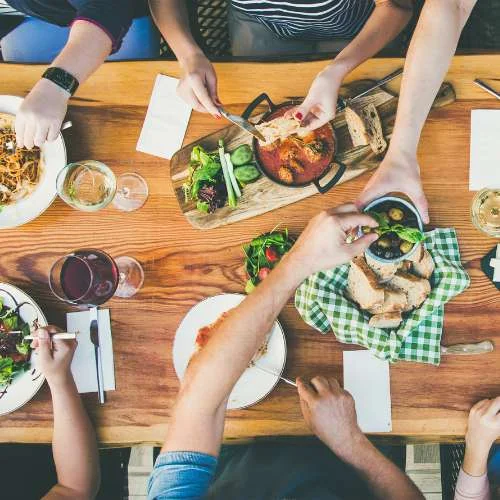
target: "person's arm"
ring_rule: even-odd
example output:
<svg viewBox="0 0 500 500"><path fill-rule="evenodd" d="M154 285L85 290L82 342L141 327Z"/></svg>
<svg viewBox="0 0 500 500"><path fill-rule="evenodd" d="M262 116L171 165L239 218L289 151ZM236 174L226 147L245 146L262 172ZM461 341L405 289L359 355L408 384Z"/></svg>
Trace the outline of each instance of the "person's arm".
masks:
<svg viewBox="0 0 500 500"><path fill-rule="evenodd" d="M308 382L301 379L297 379L298 390L302 412L306 422L313 432L334 452L336 456L355 469L371 490L375 498L386 500L423 500L424 497L412 481L394 464L375 448L358 427L354 401L351 395L340 387L338 383L334 378L329 379L319 376Z"/></svg>
<svg viewBox="0 0 500 500"><path fill-rule="evenodd" d="M406 57L395 125L387 154L381 165L368 184L359 199L359 204L364 205L372 200L389 192L404 192L412 199L426 222L429 220L427 202L421 184L417 159L417 148L422 129L435 97L445 76L458 43L461 32L477 0L427 0L425 2Z"/></svg>
<svg viewBox="0 0 500 500"><path fill-rule="evenodd" d="M40 369L45 376L50 388L52 396L54 419L53 444L53 454L56 467L58 483L45 496L45 500L82 499L87 499L96 497L100 482L99 460L95 433L91 423L82 403L70 370L71 361L76 347L76 341L51 340L50 335L57 331L53 326L36 330L37 339L31 344L36 348Z"/></svg>
<svg viewBox="0 0 500 500"><path fill-rule="evenodd" d="M472 407L469 416L466 438L466 449L463 463L456 486L455 500L471 499L476 500L489 500L491 496L489 484L487 477L487 464L489 452L493 444L500 436L500 397L490 400L482 400Z"/></svg>
<svg viewBox="0 0 500 500"><path fill-rule="evenodd" d="M412 2L407 2L386 0L377 4L373 12L360 32L335 58L327 67L320 72L313 82L304 102L293 111L296 119L301 120L303 125L312 129L317 128L334 118L336 111L338 92L345 76L364 61L380 51L386 45L396 37L406 25L412 16Z"/></svg>
<svg viewBox="0 0 500 500"><path fill-rule="evenodd" d="M158 28L176 56L183 71L183 75L178 87L178 94L196 111L210 113L214 116L221 117L217 107L221 105L217 91L217 78L214 68L194 39L190 30L187 6L185 0L149 0L152 16Z"/></svg>

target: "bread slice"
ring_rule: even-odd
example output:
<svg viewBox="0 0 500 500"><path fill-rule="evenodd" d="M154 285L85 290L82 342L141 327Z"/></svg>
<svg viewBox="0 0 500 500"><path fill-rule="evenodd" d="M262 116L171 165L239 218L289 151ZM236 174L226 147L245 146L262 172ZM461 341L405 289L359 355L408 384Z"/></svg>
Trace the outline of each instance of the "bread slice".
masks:
<svg viewBox="0 0 500 500"><path fill-rule="evenodd" d="M405 292L394 290L388 289L384 289L384 302L381 304L377 304L372 307L368 309L368 312L375 314L381 314L385 313L403 311L407 307L408 303L407 295Z"/></svg>
<svg viewBox="0 0 500 500"><path fill-rule="evenodd" d="M422 254L422 258L417 262L413 262L412 269L413 273L422 278L429 279L431 276L435 268L435 264L433 259L430 253L425 249L424 249Z"/></svg>
<svg viewBox="0 0 500 500"><path fill-rule="evenodd" d="M407 311L417 308L425 301L431 290L429 281L402 271L398 271L392 279L387 283L391 288L406 293L408 303L404 310Z"/></svg>
<svg viewBox="0 0 500 500"><path fill-rule="evenodd" d="M404 260L414 263L419 262L423 257L423 255L425 250L422 244L420 243L414 252L406 259Z"/></svg>
<svg viewBox="0 0 500 500"><path fill-rule="evenodd" d="M392 312L390 313L376 314L371 317L369 321L369 326L380 328L384 329L389 328L393 329L399 327L402 321L402 317L401 312Z"/></svg>
<svg viewBox="0 0 500 500"><path fill-rule="evenodd" d="M348 278L347 293L351 299L358 303L361 308L366 310L376 305L384 303L384 289L379 285L377 277L373 270L369 267L363 256L357 256L351 262Z"/></svg>
<svg viewBox="0 0 500 500"><path fill-rule="evenodd" d="M401 263L386 263L380 262L376 260L372 257L366 253L365 257L368 265L374 272L381 281L386 281L393 277L399 268L401 267Z"/></svg>
<svg viewBox="0 0 500 500"><path fill-rule="evenodd" d="M348 105L345 111L345 117L352 140L354 146L370 145L373 151L377 154L383 153L387 147L387 143L384 137L381 119L374 104L370 104L360 109Z"/></svg>

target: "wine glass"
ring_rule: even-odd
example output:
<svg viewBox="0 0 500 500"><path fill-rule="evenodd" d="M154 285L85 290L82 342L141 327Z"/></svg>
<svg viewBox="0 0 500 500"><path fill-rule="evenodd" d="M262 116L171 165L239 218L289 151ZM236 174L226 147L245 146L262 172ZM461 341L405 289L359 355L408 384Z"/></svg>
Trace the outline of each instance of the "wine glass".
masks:
<svg viewBox="0 0 500 500"><path fill-rule="evenodd" d="M65 302L75 305L87 305L96 307L104 303L114 296L125 298L131 297L142 287L144 280L144 272L138 261L131 257L124 256L114 259L101 250L91 249L80 249L60 258L52 265L49 275L49 286L56 297Z"/></svg>
<svg viewBox="0 0 500 500"><path fill-rule="evenodd" d="M59 173L56 180L57 191L62 200L74 208L83 211L97 211L107 206L112 202L117 209L124 211L131 211L136 210L143 206L148 196L148 187L146 181L139 175L135 173L126 173L116 176L108 166L101 162L94 160L85 160L66 165Z"/></svg>
<svg viewBox="0 0 500 500"><path fill-rule="evenodd" d="M493 237L500 238L500 187L495 188L486 188L478 192L474 197L471 208L472 221L476 228Z"/></svg>

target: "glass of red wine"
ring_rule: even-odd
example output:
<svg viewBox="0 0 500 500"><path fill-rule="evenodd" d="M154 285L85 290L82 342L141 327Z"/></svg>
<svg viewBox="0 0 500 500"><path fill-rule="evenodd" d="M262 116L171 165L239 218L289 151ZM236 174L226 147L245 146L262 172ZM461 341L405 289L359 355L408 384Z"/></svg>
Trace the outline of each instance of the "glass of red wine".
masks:
<svg viewBox="0 0 500 500"><path fill-rule="evenodd" d="M125 298L133 296L142 286L144 279L144 272L139 262L131 257L124 256L114 259L101 250L91 249L80 249L58 259L53 265L49 274L49 285L54 295L63 301L75 305L98 306L104 303L114 296Z"/></svg>

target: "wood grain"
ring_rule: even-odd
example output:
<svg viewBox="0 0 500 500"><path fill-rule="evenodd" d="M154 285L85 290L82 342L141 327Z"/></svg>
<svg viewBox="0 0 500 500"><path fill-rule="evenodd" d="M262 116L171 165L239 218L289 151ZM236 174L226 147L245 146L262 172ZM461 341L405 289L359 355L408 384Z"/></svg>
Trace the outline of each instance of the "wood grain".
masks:
<svg viewBox="0 0 500 500"><path fill-rule="evenodd" d="M184 314L199 300L220 292L242 292L244 284L241 244L281 223L298 235L312 215L321 209L354 200L368 179L368 173L342 185L325 196L316 196L236 224L202 232L190 226L180 211L170 180L169 162L137 152L135 148L157 72L178 76L175 63L157 62L105 64L79 91L68 113L75 127L65 132L70 160L92 158L105 162L118 173L135 170L148 180L151 196L142 210L127 214L108 208L96 214L76 212L58 199L42 217L18 229L2 231L0 278L26 290L37 300L51 322L63 325L68 307L56 301L48 290L47 275L50 264L59 256L78 247L95 246L115 256L126 254L139 258L147 274L143 290L131 300L112 299L110 303L114 344L117 391L108 393L106 405L100 407L95 394L82 396L103 444L159 443L163 440L178 387L171 360L172 339ZM393 435L409 438L455 440L464 435L468 410L475 401L500 394L500 333L498 329L500 294L480 271L480 258L497 242L474 229L470 221L469 208L473 193L468 192L470 110L476 108L500 108L500 104L471 83L475 77L492 78L500 65L500 56L467 56L455 58L447 77L457 91L457 103L432 111L423 132L419 152L423 181L429 201L432 225L457 228L463 262L472 279L470 288L446 306L444 345L492 339L497 345L495 352L486 355L445 357L440 367L402 362L391 367L391 386L393 410ZM292 95L304 95L314 75L325 65L325 61L300 64L217 64L222 101L233 111L240 111L259 91L267 91L277 103ZM287 333L288 353L286 376L325 374L342 378L342 350L356 348L339 344L333 335L320 335L302 322L290 301L279 317ZM256 436L308 434L302 419L295 390L281 383L269 398L255 407L229 413L225 433L226 439L242 439ZM46 386L22 409L0 420L0 442L47 442L51 440L52 414L49 390ZM1 65L0 94L25 95L43 71L43 66ZM377 79L403 65L400 59L377 59L366 62L349 76L349 81L367 78ZM194 113L185 140L186 145L219 129L221 124L208 116Z"/></svg>

